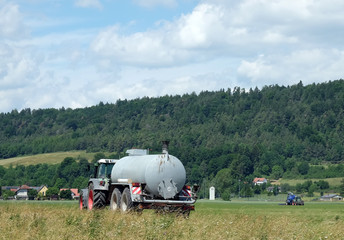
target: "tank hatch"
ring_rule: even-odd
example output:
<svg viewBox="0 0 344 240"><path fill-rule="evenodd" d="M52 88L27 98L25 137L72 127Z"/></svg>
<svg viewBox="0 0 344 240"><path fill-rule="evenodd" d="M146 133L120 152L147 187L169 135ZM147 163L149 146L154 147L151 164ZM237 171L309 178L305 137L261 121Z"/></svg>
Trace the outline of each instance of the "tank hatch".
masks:
<svg viewBox="0 0 344 240"><path fill-rule="evenodd" d="M147 149L130 149L125 152L130 156L137 156L148 155L149 153Z"/></svg>
<svg viewBox="0 0 344 240"><path fill-rule="evenodd" d="M176 184L172 179L168 180L165 179L161 181L158 187L158 191L160 196L161 196L165 199L169 199L174 197L178 192L177 189Z"/></svg>

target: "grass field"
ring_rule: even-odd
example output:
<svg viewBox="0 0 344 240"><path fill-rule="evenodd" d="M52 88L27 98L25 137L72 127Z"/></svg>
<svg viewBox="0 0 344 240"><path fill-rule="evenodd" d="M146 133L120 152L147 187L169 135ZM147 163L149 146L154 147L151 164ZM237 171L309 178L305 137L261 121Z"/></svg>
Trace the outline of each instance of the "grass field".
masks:
<svg viewBox="0 0 344 240"><path fill-rule="evenodd" d="M277 184L278 185L282 184L286 184L286 183L290 185L291 186L296 186L296 184L301 183L301 184L305 182L305 181L312 180L313 182L315 181L324 180L328 182L330 186L339 186L341 184L341 180L344 178L328 178L324 179L279 179L279 180L274 182L273 184Z"/></svg>
<svg viewBox="0 0 344 240"><path fill-rule="evenodd" d="M76 202L32 202L0 201L0 239L127 239L225 239L344 239L344 204L316 203L308 203L304 206L285 206L277 203L245 202L198 201L196 205L196 211L191 213L190 218L186 219L172 215L158 215L153 211L144 211L142 215L134 214L123 214L105 209L96 211L80 211Z"/></svg>
<svg viewBox="0 0 344 240"><path fill-rule="evenodd" d="M90 161L92 160L95 154L96 153L86 153L86 151L70 151L68 152L61 152L51 153L41 154L29 156L25 156L12 158L0 160L0 165L6 167L8 167L11 163L13 166L18 165L35 165L40 163L55 164L62 162L66 157L81 158L85 158ZM106 156L111 154L109 153L104 153Z"/></svg>

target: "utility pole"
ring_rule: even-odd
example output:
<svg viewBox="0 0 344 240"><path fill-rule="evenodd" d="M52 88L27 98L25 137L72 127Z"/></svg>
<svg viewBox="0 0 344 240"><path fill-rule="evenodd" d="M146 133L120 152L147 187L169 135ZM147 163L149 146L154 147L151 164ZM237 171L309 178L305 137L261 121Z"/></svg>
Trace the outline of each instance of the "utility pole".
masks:
<svg viewBox="0 0 344 240"><path fill-rule="evenodd" d="M240 197L240 184L241 180L239 178L239 199Z"/></svg>

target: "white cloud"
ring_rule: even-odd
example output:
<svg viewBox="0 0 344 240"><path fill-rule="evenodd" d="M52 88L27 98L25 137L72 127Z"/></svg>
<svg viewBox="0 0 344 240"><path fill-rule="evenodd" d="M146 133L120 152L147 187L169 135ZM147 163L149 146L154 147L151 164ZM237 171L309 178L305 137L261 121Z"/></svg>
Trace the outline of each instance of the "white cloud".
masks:
<svg viewBox="0 0 344 240"><path fill-rule="evenodd" d="M103 6L99 0L76 0L75 5L79 7L90 8L94 8L103 9Z"/></svg>
<svg viewBox="0 0 344 240"><path fill-rule="evenodd" d="M22 16L19 10L19 6L15 4L9 3L7 3L4 1L0 3L0 38L4 38L17 39L25 36L28 34L28 30L25 26L22 20Z"/></svg>
<svg viewBox="0 0 344 240"><path fill-rule="evenodd" d="M191 12L182 14L169 21L163 19L155 24L139 31L131 32L127 28L135 29L136 16L128 17L126 21L135 22L130 27L125 23L118 22L114 25L95 30L86 27L62 32L62 26L72 26L84 21L79 19L67 18L44 21L40 17L30 18L22 14L19 6L9 1L0 0L0 14L6 17L0 19L0 111L9 111L14 108L79 107L94 105L100 101L115 102L118 98L127 99L146 96L154 97L169 94L180 94L238 86L246 88L274 84L292 85L302 80L305 84L343 78L344 54L343 44L344 1L336 0L302 0L298 1L280 0L273 1L265 0L201 0ZM170 7L178 6L177 0L155 1L132 0L142 6L152 8L157 6ZM78 1L73 2L80 7L91 7L105 10L110 1ZM38 36L30 36L28 27L24 23L29 24L33 32L46 32ZM57 31L46 31L59 27Z"/></svg>
<svg viewBox="0 0 344 240"><path fill-rule="evenodd" d="M239 78L245 79L251 83L251 85L257 85L260 87L271 84L290 85L294 84L298 81L302 80L306 84L310 84L314 82L321 82L331 80L335 80L343 78L342 66L344 66L344 51L332 49L311 49L309 50L297 50L289 54L283 55L279 54L275 55L264 56L262 55L251 61L243 60L237 70Z"/></svg>
<svg viewBox="0 0 344 240"><path fill-rule="evenodd" d="M177 0L133 0L134 3L147 8L150 8L158 6L170 7L174 7L178 5Z"/></svg>

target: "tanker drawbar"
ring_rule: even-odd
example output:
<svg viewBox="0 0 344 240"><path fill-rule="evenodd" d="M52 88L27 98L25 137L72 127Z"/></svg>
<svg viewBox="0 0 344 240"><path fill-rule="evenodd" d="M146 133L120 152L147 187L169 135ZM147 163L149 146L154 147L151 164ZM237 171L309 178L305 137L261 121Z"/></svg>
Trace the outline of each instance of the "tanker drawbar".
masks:
<svg viewBox="0 0 344 240"><path fill-rule="evenodd" d="M161 154L154 154L150 155L147 150L137 149L127 150L128 156L118 159L101 159L96 163L94 176L89 181L89 185L87 189L83 189L80 198L80 209L86 208L90 210L94 208L102 208L109 205L111 210L119 210L123 212L127 212L132 210L141 211L144 209L155 209L158 211L165 211L178 212L186 216L194 209L196 198L197 186L192 188L185 185L186 179L186 174L185 169L181 161L176 157L168 153L167 148L168 142L164 142L163 151Z"/></svg>

